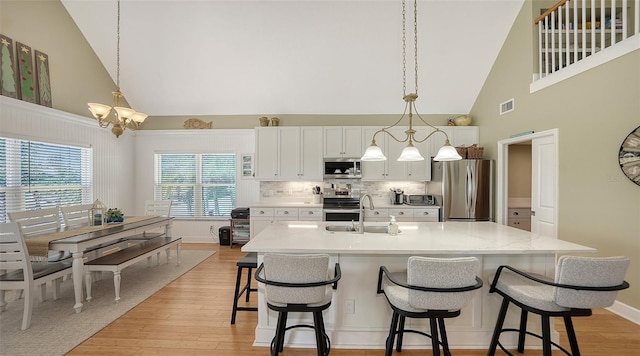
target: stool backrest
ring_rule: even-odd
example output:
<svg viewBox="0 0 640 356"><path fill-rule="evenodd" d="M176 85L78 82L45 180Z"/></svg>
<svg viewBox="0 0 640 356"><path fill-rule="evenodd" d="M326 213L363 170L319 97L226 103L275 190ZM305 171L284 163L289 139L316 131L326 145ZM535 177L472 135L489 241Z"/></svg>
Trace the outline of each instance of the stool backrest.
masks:
<svg viewBox="0 0 640 356"><path fill-rule="evenodd" d="M21 230L22 235L25 239L33 235L45 233L52 233L58 231L60 227L60 216L58 207L51 208L40 209L18 212L12 212L8 213L9 220L13 222L17 222Z"/></svg>
<svg viewBox="0 0 640 356"><path fill-rule="evenodd" d="M63 219L65 226L70 227L85 225L89 225L89 212L92 208L94 204L83 204L81 205L77 205L61 207L60 209L62 213Z"/></svg>
<svg viewBox="0 0 640 356"><path fill-rule="evenodd" d="M408 285L437 288L455 288L472 286L476 284L476 272L480 269L479 260L474 257L450 258L434 258L413 256L408 259L407 278ZM471 300L473 291L459 292L429 292L409 289L409 303L413 308L436 310L453 310L462 308Z"/></svg>
<svg viewBox="0 0 640 356"><path fill-rule="evenodd" d="M630 262L628 258L620 256L612 257L591 257L569 256L561 256L557 264L555 282L559 284L588 287L609 287L621 285L624 281L625 276ZM617 291L588 291L554 287L554 299L555 303L561 306L571 308L582 308L589 309L609 307L616 301Z"/></svg>
<svg viewBox="0 0 640 356"><path fill-rule="evenodd" d="M270 281L290 283L305 283L320 282L328 280L329 256L325 254L301 255L273 254L269 253L264 255L264 278ZM266 297L268 301L279 303L292 304L309 304L321 302L325 297L329 287L325 286L307 287L297 287L295 288L266 285Z"/></svg>

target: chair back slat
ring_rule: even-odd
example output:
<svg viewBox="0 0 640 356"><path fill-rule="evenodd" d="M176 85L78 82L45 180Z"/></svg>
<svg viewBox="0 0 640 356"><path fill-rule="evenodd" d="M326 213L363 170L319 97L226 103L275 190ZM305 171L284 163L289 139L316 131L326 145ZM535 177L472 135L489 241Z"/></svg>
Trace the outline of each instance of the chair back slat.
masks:
<svg viewBox="0 0 640 356"><path fill-rule="evenodd" d="M590 287L610 287L622 284L630 263L629 259L621 256L611 257L592 257L570 256L561 256L558 261L555 282L559 284ZM599 291L577 290L554 287L554 302L562 307L591 309L600 308L605 308L610 306L616 301L617 291Z"/></svg>
<svg viewBox="0 0 640 356"><path fill-rule="evenodd" d="M33 235L45 233L51 233L57 231L60 227L60 216L58 207L52 207L54 208L49 208L17 212L9 212L8 215L10 221L18 223L24 238L28 238Z"/></svg>
<svg viewBox="0 0 640 356"><path fill-rule="evenodd" d="M472 257L450 258L434 258L413 256L408 259L407 266L407 281L409 285L424 287L439 288L456 288L472 286L476 284L476 274L479 270L480 266L478 258ZM460 309L468 303L473 296L473 291L463 292L439 293L441 292L429 292L409 289L409 304L414 308L421 309L444 310L451 310Z"/></svg>
<svg viewBox="0 0 640 356"><path fill-rule="evenodd" d="M145 203L145 215L155 215L160 216L169 217L172 203L172 200L147 200Z"/></svg>
<svg viewBox="0 0 640 356"><path fill-rule="evenodd" d="M62 207L60 209L62 213L63 219L65 226L70 227L80 226L89 224L89 213L93 206L93 204L81 204L83 205L78 205Z"/></svg>
<svg viewBox="0 0 640 356"><path fill-rule="evenodd" d="M26 280L33 280L33 274L30 260L28 256L26 245L20 231L20 228L18 224L14 222L0 224L0 271L4 271L5 274L15 270L23 270L24 276L26 276Z"/></svg>

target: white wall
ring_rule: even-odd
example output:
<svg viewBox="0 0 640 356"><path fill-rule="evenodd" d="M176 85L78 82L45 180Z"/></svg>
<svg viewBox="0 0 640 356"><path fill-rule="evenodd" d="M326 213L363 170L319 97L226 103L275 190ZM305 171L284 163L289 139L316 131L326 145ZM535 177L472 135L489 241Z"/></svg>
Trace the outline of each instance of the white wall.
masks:
<svg viewBox="0 0 640 356"><path fill-rule="evenodd" d="M114 136L109 128L100 128L95 120L88 118L2 96L0 100L0 136L61 144L74 145L86 147L93 146L93 174L94 178L93 199L99 199L108 207L118 207L127 215L134 214L134 154L133 154L135 134L128 130L118 138Z"/></svg>
<svg viewBox="0 0 640 356"><path fill-rule="evenodd" d="M242 154L253 154L255 143L255 129L229 130L205 130L184 130L138 131L135 143L135 190L136 214L144 214L144 200L154 199L154 153L235 153L238 158L237 173L236 206L242 207L258 201L259 195L259 182L252 179L242 179L240 159ZM229 220L174 220L173 235L182 237L184 242L218 242L218 228L229 224ZM214 234L209 234L212 229Z"/></svg>

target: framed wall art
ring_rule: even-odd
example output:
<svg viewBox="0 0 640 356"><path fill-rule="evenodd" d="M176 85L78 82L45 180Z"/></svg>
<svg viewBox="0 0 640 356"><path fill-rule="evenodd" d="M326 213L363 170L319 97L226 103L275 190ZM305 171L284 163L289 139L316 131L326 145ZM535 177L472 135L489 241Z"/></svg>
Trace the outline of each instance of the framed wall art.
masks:
<svg viewBox="0 0 640 356"><path fill-rule="evenodd" d="M14 43L12 39L0 34L0 86L2 95L14 98L18 98L18 86L16 80L16 69L14 51Z"/></svg>
<svg viewBox="0 0 640 356"><path fill-rule="evenodd" d="M37 79L36 82L37 82L38 104L49 107L52 107L52 100L50 79L49 70L49 60L48 55L37 50L34 51L35 57L35 71Z"/></svg>
<svg viewBox="0 0 640 356"><path fill-rule="evenodd" d="M253 156L252 154L242 154L241 157L241 177L244 179L252 178L254 177Z"/></svg>
<svg viewBox="0 0 640 356"><path fill-rule="evenodd" d="M26 45L16 41L16 62L18 70L19 96L21 100L33 103L37 103L37 92L34 72L32 51L30 47Z"/></svg>

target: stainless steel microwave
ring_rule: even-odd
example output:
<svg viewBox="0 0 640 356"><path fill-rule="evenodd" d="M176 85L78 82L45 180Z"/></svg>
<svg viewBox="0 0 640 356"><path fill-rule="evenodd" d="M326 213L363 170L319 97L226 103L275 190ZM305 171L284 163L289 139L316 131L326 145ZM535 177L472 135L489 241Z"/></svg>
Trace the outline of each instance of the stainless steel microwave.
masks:
<svg viewBox="0 0 640 356"><path fill-rule="evenodd" d="M361 163L359 158L324 158L324 179L358 179L362 177L361 167Z"/></svg>
<svg viewBox="0 0 640 356"><path fill-rule="evenodd" d="M434 195L422 194L407 194L409 195L404 195L404 203L408 205L416 205L431 206L436 205L436 199Z"/></svg>

